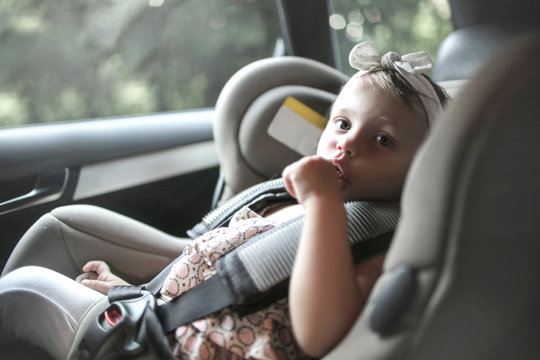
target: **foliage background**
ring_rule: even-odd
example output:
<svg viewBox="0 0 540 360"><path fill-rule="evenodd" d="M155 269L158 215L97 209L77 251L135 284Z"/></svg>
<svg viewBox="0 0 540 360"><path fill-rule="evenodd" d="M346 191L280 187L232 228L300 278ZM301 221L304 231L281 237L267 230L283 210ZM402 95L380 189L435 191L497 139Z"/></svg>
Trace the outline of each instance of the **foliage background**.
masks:
<svg viewBox="0 0 540 360"><path fill-rule="evenodd" d="M213 106L220 90L230 76L247 63L271 55L280 32L274 1L266 0L0 0L0 126L5 126L142 114ZM438 45L451 28L444 0L333 0L330 23L336 30L344 62L352 44L362 40L373 40L381 50L394 49L403 53L425 48L434 56Z"/></svg>
<svg viewBox="0 0 540 360"><path fill-rule="evenodd" d="M353 45L362 41L372 41L377 47L380 52L395 51L401 54L424 50L435 60L438 48L441 42L452 30L449 6L447 0L332 0L333 13L330 17L330 24L336 31L338 40L343 72L351 74L353 70L348 64L348 54Z"/></svg>

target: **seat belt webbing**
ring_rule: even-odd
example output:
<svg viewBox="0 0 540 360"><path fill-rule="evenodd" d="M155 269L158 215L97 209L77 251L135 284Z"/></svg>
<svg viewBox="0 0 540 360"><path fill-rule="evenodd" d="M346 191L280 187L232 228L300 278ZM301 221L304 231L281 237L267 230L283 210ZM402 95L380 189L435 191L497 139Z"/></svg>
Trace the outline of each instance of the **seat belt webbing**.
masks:
<svg viewBox="0 0 540 360"><path fill-rule="evenodd" d="M298 217L277 228L268 231L260 235L256 241L251 241L238 249L238 257L260 292L265 291L277 283L284 280L290 275L293 265L303 224L303 217ZM393 232L399 219L399 203L351 202L346 204L348 216L348 227L349 239L351 246L387 233Z"/></svg>
<svg viewBox="0 0 540 360"><path fill-rule="evenodd" d="M180 255L156 276L149 282L144 286L144 288L152 293L152 294L157 295L175 263L180 260L180 258L184 255Z"/></svg>
<svg viewBox="0 0 540 360"><path fill-rule="evenodd" d="M220 276L216 274L177 298L170 302L157 307L156 310L157 315L161 322L165 333L169 333L181 325L190 323L222 309L234 303L234 296L230 290L223 282Z"/></svg>
<svg viewBox="0 0 540 360"><path fill-rule="evenodd" d="M303 223L303 217L298 217L280 226L270 230L254 238L217 260L217 273L180 296L167 303L157 307L156 311L163 324L165 333L171 331L179 326L196 320L231 305L241 305L249 298L269 290L289 277L293 264ZM399 217L399 207L395 204L360 202L346 204L349 216L349 233L352 246L363 243L389 240L378 237L390 234L395 228ZM148 284L158 291L170 270L170 266L158 275L159 280Z"/></svg>

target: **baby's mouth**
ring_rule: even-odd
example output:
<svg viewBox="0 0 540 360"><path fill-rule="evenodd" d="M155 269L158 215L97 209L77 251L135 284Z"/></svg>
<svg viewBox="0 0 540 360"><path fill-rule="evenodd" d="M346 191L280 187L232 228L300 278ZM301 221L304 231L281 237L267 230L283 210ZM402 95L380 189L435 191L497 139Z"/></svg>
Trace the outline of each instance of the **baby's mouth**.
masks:
<svg viewBox="0 0 540 360"><path fill-rule="evenodd" d="M340 183L341 190L343 190L347 187L348 183L348 178L343 171L339 164L334 163L334 167L335 167L338 179L339 185Z"/></svg>

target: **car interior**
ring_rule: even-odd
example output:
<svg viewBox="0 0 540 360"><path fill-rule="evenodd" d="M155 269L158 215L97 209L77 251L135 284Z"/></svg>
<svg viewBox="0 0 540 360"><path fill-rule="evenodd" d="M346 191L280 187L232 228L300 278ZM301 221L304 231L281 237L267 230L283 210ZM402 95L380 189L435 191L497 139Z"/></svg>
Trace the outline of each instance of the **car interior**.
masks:
<svg viewBox="0 0 540 360"><path fill-rule="evenodd" d="M540 246L538 241L540 210L539 116L540 71L536 65L540 52L540 3L526 1L450 0L453 30L439 46L431 77L445 88L452 99L416 157L408 176L402 199L402 215L380 277L366 305L349 334L324 359L535 359L540 353L535 331L540 318L537 304L540 294L535 278L540 272ZM124 237L131 233L143 233L148 242L185 242L185 232L212 208L255 183L279 177L284 166L303 156L267 133L267 129L286 98L292 96L319 113L325 115L348 76L338 66L333 35L328 23L328 0L276 1L285 55L258 60L241 68L228 80L220 92L214 108L165 116L141 116L136 123L126 120L1 129L0 134L0 182L11 190L0 199L0 226L5 237L0 246L3 267L17 241L40 216L51 211L73 228L83 225L107 237ZM146 281L175 256L166 253L160 261L142 269L136 281ZM47 358L47 354L16 344L1 344L15 358L33 353L38 358ZM83 150L98 138L103 148L90 154ZM118 137L111 129L125 125L130 128L127 136ZM168 129L168 138L151 131L156 127ZM198 157L197 165L182 161L186 156ZM71 153L67 164L56 154Z"/></svg>

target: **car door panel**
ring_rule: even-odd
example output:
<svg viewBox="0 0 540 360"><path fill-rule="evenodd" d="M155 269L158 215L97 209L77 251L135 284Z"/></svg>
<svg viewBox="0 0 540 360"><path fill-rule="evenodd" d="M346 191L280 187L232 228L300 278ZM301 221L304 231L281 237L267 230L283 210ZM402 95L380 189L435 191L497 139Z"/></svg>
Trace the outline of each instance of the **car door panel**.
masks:
<svg viewBox="0 0 540 360"><path fill-rule="evenodd" d="M81 203L98 205L134 218L167 232L182 236L210 207L214 187L218 177L218 159L214 149L212 131L213 109L126 118L12 128L0 130L0 222L3 232L0 248L2 256L0 263L2 267L13 247L32 223L45 213L58 206Z"/></svg>

